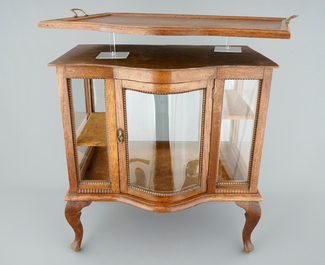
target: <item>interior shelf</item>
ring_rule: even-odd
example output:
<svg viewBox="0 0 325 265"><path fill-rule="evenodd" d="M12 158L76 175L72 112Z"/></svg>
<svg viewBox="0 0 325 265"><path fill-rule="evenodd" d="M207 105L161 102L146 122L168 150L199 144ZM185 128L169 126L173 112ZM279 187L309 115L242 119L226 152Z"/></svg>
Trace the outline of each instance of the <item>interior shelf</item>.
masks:
<svg viewBox="0 0 325 265"><path fill-rule="evenodd" d="M80 146L107 146L106 124L106 120L105 122L106 117L104 112L97 112L99 113L93 112L95 113L91 113L85 125L77 139L77 145Z"/></svg>
<svg viewBox="0 0 325 265"><path fill-rule="evenodd" d="M89 117L85 125L77 139L77 146L107 146L106 124L106 120L105 113L99 112L98 113L94 112ZM254 113L239 94L234 90L226 90L225 95L223 111L223 119L254 119Z"/></svg>
<svg viewBox="0 0 325 265"><path fill-rule="evenodd" d="M87 167L84 172L85 172L84 176L82 176L82 180L110 180L109 171L108 154L107 149L108 148L99 146L97 147L92 147L92 149L91 153L89 157L89 161L87 161L86 166Z"/></svg>
<svg viewBox="0 0 325 265"><path fill-rule="evenodd" d="M150 191L168 193L181 191L198 185L199 181L199 170L200 142L180 141L159 141L155 142L151 141L128 141L129 153L129 177L131 186Z"/></svg>
<svg viewBox="0 0 325 265"><path fill-rule="evenodd" d="M225 94L223 102L223 114L222 118L225 119L254 119L254 113L249 106L244 100L240 94L235 90L225 90Z"/></svg>

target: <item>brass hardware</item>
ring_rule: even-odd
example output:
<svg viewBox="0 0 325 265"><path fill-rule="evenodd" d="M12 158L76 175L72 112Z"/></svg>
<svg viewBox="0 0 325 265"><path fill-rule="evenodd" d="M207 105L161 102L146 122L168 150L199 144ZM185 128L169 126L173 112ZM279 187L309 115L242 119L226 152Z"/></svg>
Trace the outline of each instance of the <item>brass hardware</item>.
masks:
<svg viewBox="0 0 325 265"><path fill-rule="evenodd" d="M124 134L122 129L121 128L117 130L117 137L119 144L123 143L124 139Z"/></svg>
<svg viewBox="0 0 325 265"><path fill-rule="evenodd" d="M75 14L74 17L74 18L78 18L78 15L75 11L77 10L83 12L84 16L89 16L81 9L73 8L75 9L71 9L71 11Z"/></svg>
<svg viewBox="0 0 325 265"><path fill-rule="evenodd" d="M285 23L288 25L290 23L290 19L291 20L298 17L298 15L294 15L292 16L291 16L287 19L286 19Z"/></svg>

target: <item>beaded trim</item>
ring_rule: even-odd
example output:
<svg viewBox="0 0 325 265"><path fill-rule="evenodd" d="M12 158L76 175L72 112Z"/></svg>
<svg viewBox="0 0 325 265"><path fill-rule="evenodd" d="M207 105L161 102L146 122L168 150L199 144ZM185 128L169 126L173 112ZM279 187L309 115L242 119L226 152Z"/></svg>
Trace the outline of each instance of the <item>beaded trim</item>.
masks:
<svg viewBox="0 0 325 265"><path fill-rule="evenodd" d="M176 93L153 93L144 91L128 89L123 88L123 102L124 116L125 128L124 132L125 138L126 157L127 177L127 183L129 188L149 194L157 196L173 196L190 191L191 191L201 186L201 178L203 151L203 145L205 117L206 94L206 89L201 88L193 90ZM202 107L202 121L201 128L200 151L200 156L199 171L200 173L198 186L193 187L188 189L177 192L167 193L163 193L155 192L139 188L131 185L130 182L129 158L128 145L128 144L127 115L125 90L130 90L147 94L164 95L181 94L189 92L202 90L203 92Z"/></svg>
<svg viewBox="0 0 325 265"><path fill-rule="evenodd" d="M143 192L147 194L153 195L156 196L165 197L169 196L173 196L181 194L195 190L200 188L200 186L196 185L195 186L187 189L176 192L167 193L165 192L156 192L143 189L133 186L129 186L128 188Z"/></svg>

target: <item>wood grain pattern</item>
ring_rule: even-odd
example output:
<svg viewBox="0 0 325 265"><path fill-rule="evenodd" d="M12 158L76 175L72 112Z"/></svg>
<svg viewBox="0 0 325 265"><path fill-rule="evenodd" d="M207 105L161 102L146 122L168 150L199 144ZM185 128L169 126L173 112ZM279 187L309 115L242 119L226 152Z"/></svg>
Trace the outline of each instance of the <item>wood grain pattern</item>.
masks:
<svg viewBox="0 0 325 265"><path fill-rule="evenodd" d="M222 109L223 105L224 87L224 80L218 78L215 82L214 96L213 105L212 115L211 136L210 147L209 170L208 193L215 193L216 187L217 170L218 166L219 146L221 131L221 127Z"/></svg>
<svg viewBox="0 0 325 265"><path fill-rule="evenodd" d="M71 249L77 252L81 251L80 250L80 247L83 236L83 227L81 221L80 222L81 210L85 207L91 205L91 201L68 201L65 208L65 216L68 222L73 229L75 233L75 238L72 244L71 245Z"/></svg>
<svg viewBox="0 0 325 265"><path fill-rule="evenodd" d="M214 80L209 80L205 95L206 96L205 103L204 115L203 134L203 142L202 159L201 180L201 192L206 192L208 188L208 185L207 180L209 171L208 170L209 166L210 144L211 129L212 113L213 104L212 106L213 99L214 87Z"/></svg>
<svg viewBox="0 0 325 265"><path fill-rule="evenodd" d="M73 103L70 99L69 93L68 82L65 76L64 67L57 67L57 74L59 93L61 110L63 126L65 147L67 163L70 189L72 192L76 192L78 188L78 167L75 150L76 148L74 141L74 131L73 124L74 114L72 110L73 108Z"/></svg>
<svg viewBox="0 0 325 265"><path fill-rule="evenodd" d="M254 250L254 246L251 241L251 234L254 229L259 221L261 216L261 208L259 202L254 202L250 201L250 202L246 201L242 201L240 202L236 202L236 205L242 208L246 211L245 215L246 221L243 229L242 238L243 236L244 251L245 253L249 253Z"/></svg>
<svg viewBox="0 0 325 265"><path fill-rule="evenodd" d="M125 130L125 123L123 93L122 83L121 80L115 80L115 89L116 111L116 119L117 129L122 129L124 133L124 139L127 139L127 134ZM122 142L117 145L118 146L119 170L120 192L123 193L127 193L128 189L127 168L127 156L126 151L127 153L125 141Z"/></svg>
<svg viewBox="0 0 325 265"><path fill-rule="evenodd" d="M94 112L95 112L95 107L93 93L93 83L92 79L84 79L85 97L86 109L87 115L87 119L88 119L91 113Z"/></svg>
<svg viewBox="0 0 325 265"><path fill-rule="evenodd" d="M110 45L98 44L95 45L79 45L69 51L57 59L47 65L52 66L62 65L66 66L66 76L70 78L113 78L113 68L117 69L121 72L114 72L114 78L119 79L124 79L142 82L155 83L176 83L192 81L198 81L216 78L216 67L218 67L218 78L229 78L236 79L236 75L242 78L246 78L261 79L258 77L263 77L263 72L260 68L266 67L279 68L277 64L263 55L246 46L240 46L242 49L242 53L218 53L213 51L215 46L209 45L192 46L188 45L116 45L116 51L129 51L130 53L127 59L121 60L95 59L100 52L110 51ZM180 80L183 74L181 70L192 71L191 75L195 76L195 80ZM137 73L132 70L147 70L140 81L138 80ZM201 70L201 74L194 75L197 70ZM230 77L226 76L226 73L232 73ZM180 79L176 82L172 80L176 78ZM251 72L241 73L247 71L252 68ZM209 68L214 68L212 73ZM91 68L96 66L96 70ZM159 82L154 80L161 80Z"/></svg>
<svg viewBox="0 0 325 265"><path fill-rule="evenodd" d="M255 138L252 156L251 161L250 188L250 192L255 193L257 190L259 174L262 155L263 144L266 124L267 114L270 94L272 77L273 69L265 69L264 77L261 88L260 95L260 101L258 105L257 114L256 126L255 133Z"/></svg>
<svg viewBox="0 0 325 265"><path fill-rule="evenodd" d="M152 212L157 212L164 213L181 211L195 206L204 203L209 202L226 201L230 202L249 201L264 201L259 193L253 194L211 194L203 193L195 195L191 197L170 202L171 201L164 202L154 201L129 194L100 194L100 196L96 194L84 194L72 193L68 191L65 197L64 201L113 201L118 202L125 203L144 210Z"/></svg>
<svg viewBox="0 0 325 265"><path fill-rule="evenodd" d="M224 190L233 191L231 192L225 192L228 193L234 193L235 195L236 191L239 191L243 190L247 191L248 194L249 192L249 184L244 182L238 182L232 181L234 182L223 183L225 184L219 183L218 184L216 190L217 193L223 193L220 191L226 191Z"/></svg>
<svg viewBox="0 0 325 265"><path fill-rule="evenodd" d="M112 192L117 193L121 192L120 191L119 167L118 161L118 157L117 134L117 120L116 122L117 117L116 110L115 87L115 83L114 79L106 79L105 82L106 111L107 127L107 136L109 144L108 148L109 156L110 172L112 187Z"/></svg>
<svg viewBox="0 0 325 265"><path fill-rule="evenodd" d="M91 113L85 125L79 135L77 139L77 145L80 146L107 146L106 131L106 120L105 113L98 113L92 112L94 113Z"/></svg>
<svg viewBox="0 0 325 265"><path fill-rule="evenodd" d="M110 68L91 66L82 66L79 65L75 66L66 66L65 73L66 77L69 78L86 78L99 79L112 78L113 76L113 70L114 69ZM82 57L80 58L75 58L82 61L83 57ZM53 66L50 63L49 66Z"/></svg>
<svg viewBox="0 0 325 265"><path fill-rule="evenodd" d="M82 180L110 180L109 167L109 163L107 149L106 147L95 147L92 155L88 164L86 167L85 172L82 178Z"/></svg>
<svg viewBox="0 0 325 265"><path fill-rule="evenodd" d="M216 74L214 69L192 69L176 71L172 71L146 70L117 68L114 68L114 78L121 79L138 81L139 82L143 82L159 84L164 84L161 86L157 86L155 85L151 87L154 89L160 89L156 91L158 93L163 89L166 91L173 87L178 87L174 85L174 86L170 87L165 84L199 81L215 78ZM180 89L182 87L179 85ZM149 85L145 86L148 87Z"/></svg>
<svg viewBox="0 0 325 265"><path fill-rule="evenodd" d="M129 165L129 175L130 185L149 193L157 193L157 196L174 195L194 186L199 187L199 178L201 174L200 170L200 154L201 150L200 142L180 141L159 141L155 142L151 141L128 141ZM203 178L201 182L204 182ZM184 152L179 151L184 150Z"/></svg>
<svg viewBox="0 0 325 265"><path fill-rule="evenodd" d="M78 181L80 184L80 182L84 177L85 174L92 159L94 152L94 147L88 147L82 158L80 163L79 164L79 172ZM82 155L82 153L80 154L78 150L78 154Z"/></svg>
<svg viewBox="0 0 325 265"><path fill-rule="evenodd" d="M262 79L264 75L264 70L263 68L251 67L253 68L242 67L222 68L222 67L217 69L217 75L219 79ZM277 68L277 66L274 67Z"/></svg>
<svg viewBox="0 0 325 265"><path fill-rule="evenodd" d="M290 32L288 26L284 22L286 18L250 17L210 16L208 15L180 15L168 14L110 13L105 14L97 14L84 17L58 19L54 20L42 21L38 23L38 27L44 28L72 29L102 31L125 34L142 35L158 35L181 36L226 36L243 37L266 38L275 38L286 39L290 38Z"/></svg>
<svg viewBox="0 0 325 265"><path fill-rule="evenodd" d="M198 81L194 82L187 82L172 84L164 84L150 83L138 82L127 80L122 80L122 87L126 89L136 90L139 91L147 93L163 94L170 93L178 93L187 92L199 89L202 89L207 87L207 80Z"/></svg>
<svg viewBox="0 0 325 265"><path fill-rule="evenodd" d="M200 194L200 187L195 185L194 189L189 189L184 192L176 193L173 195L164 194L167 196L159 196L144 192L143 190L140 191L132 187L128 187L128 194L133 196L137 198L141 198L147 201L150 201L160 203L169 203L168 208L173 204L171 203L177 203L177 202L194 196ZM167 210L168 212L168 209L164 209Z"/></svg>

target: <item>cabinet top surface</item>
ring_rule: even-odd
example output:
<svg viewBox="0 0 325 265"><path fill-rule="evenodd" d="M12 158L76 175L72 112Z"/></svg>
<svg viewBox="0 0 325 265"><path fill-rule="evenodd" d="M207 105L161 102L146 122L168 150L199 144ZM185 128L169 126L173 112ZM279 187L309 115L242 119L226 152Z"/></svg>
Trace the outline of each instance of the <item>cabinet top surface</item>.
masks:
<svg viewBox="0 0 325 265"><path fill-rule="evenodd" d="M90 66L113 67L117 67L141 69L177 70L184 69L193 69L215 67L267 67L278 68L277 64L261 54L246 46L242 46L242 53L222 53L214 52L214 46L196 46L174 45L118 45L115 49L119 52L128 51L130 53L127 59L95 59L100 52L106 52L110 51L109 45L79 45L47 65L52 66L64 65L75 66Z"/></svg>
<svg viewBox="0 0 325 265"><path fill-rule="evenodd" d="M88 30L137 35L154 35L177 36L224 36L243 37L266 38L290 39L290 29L289 22L284 18L256 17L228 16L194 15L157 14L133 13L104 13L98 14L58 19L42 21L39 22L38 27L43 28Z"/></svg>

